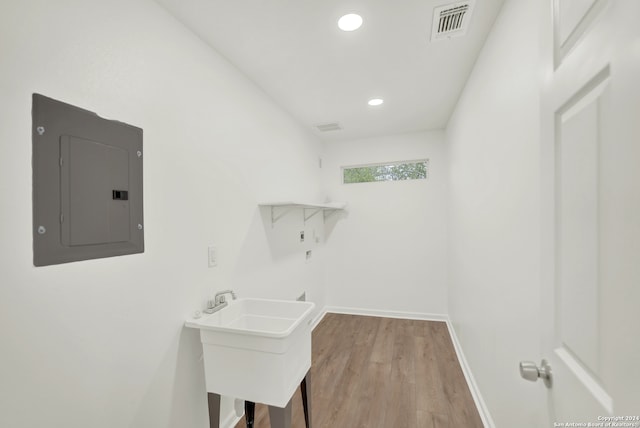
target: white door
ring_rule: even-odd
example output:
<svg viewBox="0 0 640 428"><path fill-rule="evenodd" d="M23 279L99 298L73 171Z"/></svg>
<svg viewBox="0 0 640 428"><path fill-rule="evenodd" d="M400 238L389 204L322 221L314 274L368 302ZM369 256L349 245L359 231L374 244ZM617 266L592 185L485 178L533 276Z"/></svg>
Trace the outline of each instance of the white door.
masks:
<svg viewBox="0 0 640 428"><path fill-rule="evenodd" d="M541 31L543 62L541 169L542 175L542 350L552 369L552 386L546 390L546 403L549 413L549 426L640 426L640 0L544 0Z"/></svg>

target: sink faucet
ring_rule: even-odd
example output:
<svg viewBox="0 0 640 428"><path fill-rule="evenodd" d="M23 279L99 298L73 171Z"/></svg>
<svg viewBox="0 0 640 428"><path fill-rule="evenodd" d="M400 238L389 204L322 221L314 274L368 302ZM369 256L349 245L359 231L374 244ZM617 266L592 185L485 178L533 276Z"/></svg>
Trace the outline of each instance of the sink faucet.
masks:
<svg viewBox="0 0 640 428"><path fill-rule="evenodd" d="M228 305L225 294L231 294L233 300L235 300L237 297L234 291L230 290L224 290L215 294L214 300L209 300L207 307L204 312L208 314L212 314L227 306Z"/></svg>

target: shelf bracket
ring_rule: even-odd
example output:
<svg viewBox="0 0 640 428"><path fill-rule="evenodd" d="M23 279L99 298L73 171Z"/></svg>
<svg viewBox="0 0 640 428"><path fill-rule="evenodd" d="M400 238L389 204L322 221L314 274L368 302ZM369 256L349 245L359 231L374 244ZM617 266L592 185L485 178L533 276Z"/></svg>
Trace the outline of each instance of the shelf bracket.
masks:
<svg viewBox="0 0 640 428"><path fill-rule="evenodd" d="M280 219L293 209L294 208L288 207L284 208L273 206L271 206L271 222L272 226ZM277 212L278 208L281 208L281 211L279 213Z"/></svg>
<svg viewBox="0 0 640 428"><path fill-rule="evenodd" d="M303 208L303 216L305 224L306 222L306 221L310 219L322 210L322 208ZM307 215L307 211L311 211L313 212L309 215Z"/></svg>
<svg viewBox="0 0 640 428"><path fill-rule="evenodd" d="M333 215L339 211L336 209L325 209L323 215L325 220L332 216Z"/></svg>

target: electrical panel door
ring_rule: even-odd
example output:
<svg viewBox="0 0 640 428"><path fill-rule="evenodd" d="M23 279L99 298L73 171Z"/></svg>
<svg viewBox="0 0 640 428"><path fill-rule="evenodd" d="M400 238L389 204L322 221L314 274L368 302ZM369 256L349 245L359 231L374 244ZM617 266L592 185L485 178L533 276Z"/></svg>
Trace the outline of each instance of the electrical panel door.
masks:
<svg viewBox="0 0 640 428"><path fill-rule="evenodd" d="M33 100L33 175L34 265L39 266L143 252L144 246L142 176L142 129L116 121L104 119L93 113L34 93Z"/></svg>

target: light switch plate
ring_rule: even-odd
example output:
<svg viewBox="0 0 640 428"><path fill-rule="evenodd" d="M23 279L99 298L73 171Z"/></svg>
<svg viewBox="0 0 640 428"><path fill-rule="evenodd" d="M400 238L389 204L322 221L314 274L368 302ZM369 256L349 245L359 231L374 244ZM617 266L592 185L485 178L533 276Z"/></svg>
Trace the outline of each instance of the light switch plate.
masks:
<svg viewBox="0 0 640 428"><path fill-rule="evenodd" d="M212 245L208 247L208 265L211 269L211 267L216 267L218 262L217 261L218 256L217 253L217 247L214 245Z"/></svg>

